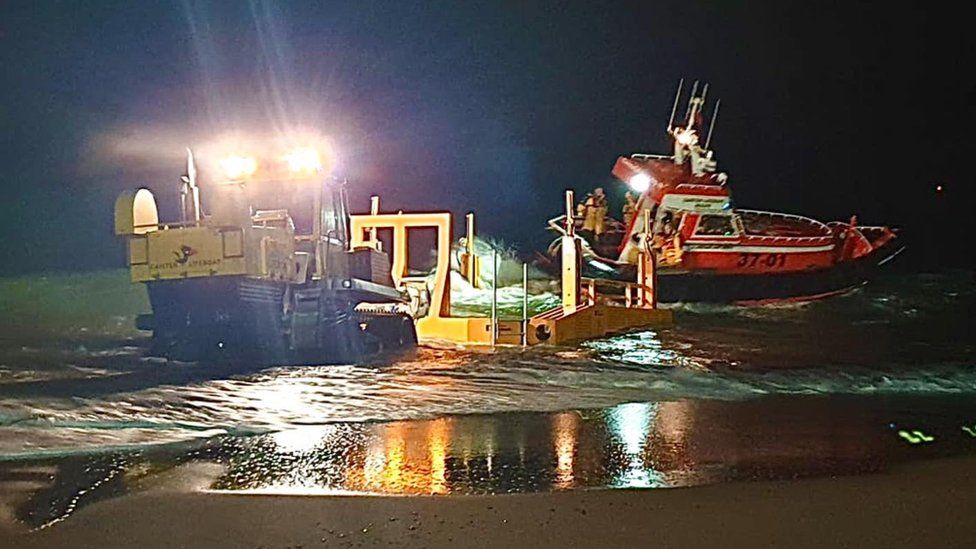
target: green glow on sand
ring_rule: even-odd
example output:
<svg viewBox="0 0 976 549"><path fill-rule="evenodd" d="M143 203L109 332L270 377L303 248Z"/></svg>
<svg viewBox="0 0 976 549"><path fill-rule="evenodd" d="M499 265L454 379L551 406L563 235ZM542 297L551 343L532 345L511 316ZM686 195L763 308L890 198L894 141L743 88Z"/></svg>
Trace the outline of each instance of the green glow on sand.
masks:
<svg viewBox="0 0 976 549"><path fill-rule="evenodd" d="M932 442L935 440L934 436L927 435L919 430L914 430L910 432L901 429L897 434L911 444L928 443Z"/></svg>

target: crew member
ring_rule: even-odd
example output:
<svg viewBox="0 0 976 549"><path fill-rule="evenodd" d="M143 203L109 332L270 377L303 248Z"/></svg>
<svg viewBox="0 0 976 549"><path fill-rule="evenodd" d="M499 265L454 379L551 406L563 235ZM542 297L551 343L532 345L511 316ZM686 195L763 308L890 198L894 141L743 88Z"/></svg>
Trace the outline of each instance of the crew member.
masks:
<svg viewBox="0 0 976 549"><path fill-rule="evenodd" d="M637 197L633 192L629 191L625 195L625 201L622 212L623 220L625 227L630 227L637 211Z"/></svg>
<svg viewBox="0 0 976 549"><path fill-rule="evenodd" d="M588 232L599 238L604 232L606 215L608 210L608 203L606 197L602 188L598 187L589 195L581 205L583 212L583 224L582 231Z"/></svg>
<svg viewBox="0 0 976 549"><path fill-rule="evenodd" d="M663 216L661 222L660 234L664 237L669 238L673 235L674 231L674 220L673 216L671 212L666 212Z"/></svg>

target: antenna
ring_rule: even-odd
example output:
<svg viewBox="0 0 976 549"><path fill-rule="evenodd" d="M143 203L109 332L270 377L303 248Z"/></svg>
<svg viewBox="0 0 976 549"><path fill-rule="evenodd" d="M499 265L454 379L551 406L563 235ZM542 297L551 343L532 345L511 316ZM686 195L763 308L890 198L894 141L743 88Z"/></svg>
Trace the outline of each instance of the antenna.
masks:
<svg viewBox="0 0 976 549"><path fill-rule="evenodd" d="M703 111L704 109L705 103L709 87L709 83L705 83L701 97L701 107Z"/></svg>
<svg viewBox="0 0 976 549"><path fill-rule="evenodd" d="M693 85L693 87L689 99L686 110L685 117L685 121L687 122L691 112L692 103L698 88L699 82L700 81L696 80Z"/></svg>
<svg viewBox="0 0 976 549"><path fill-rule="evenodd" d="M707 137L704 145L704 149L708 150L710 142L714 128L718 115L721 102L720 98L716 103L713 113L711 117L709 129Z"/></svg>
<svg viewBox="0 0 976 549"><path fill-rule="evenodd" d="M194 158L191 149L187 147L186 149L187 155L187 174L188 182L191 187L196 187L196 168Z"/></svg>
<svg viewBox="0 0 976 549"><path fill-rule="evenodd" d="M676 111L679 101L684 79L682 77L679 81L679 85L677 89L668 125L668 132L673 128L673 124Z"/></svg>
<svg viewBox="0 0 976 549"><path fill-rule="evenodd" d="M187 154L187 174L186 183L191 194L192 216L194 221L200 221L201 217L199 189L196 183L197 173L193 154L190 148L186 148Z"/></svg>

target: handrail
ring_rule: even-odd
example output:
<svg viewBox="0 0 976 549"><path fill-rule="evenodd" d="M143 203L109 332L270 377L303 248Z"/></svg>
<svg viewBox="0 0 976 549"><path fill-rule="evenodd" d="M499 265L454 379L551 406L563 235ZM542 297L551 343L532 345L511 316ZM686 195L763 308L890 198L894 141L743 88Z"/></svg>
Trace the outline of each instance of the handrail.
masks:
<svg viewBox="0 0 976 549"><path fill-rule="evenodd" d="M496 346L499 331L498 328L498 300L497 293L498 285L497 281L498 265L498 256L497 249L492 249L492 284L491 307L490 317L491 331L490 343L492 347Z"/></svg>
<svg viewBox="0 0 976 549"><path fill-rule="evenodd" d="M135 225L132 227L135 229L156 227L159 230L168 230L172 228L179 228L193 226L200 226L204 224L204 220L193 220L165 223L160 222L158 223L154 223Z"/></svg>
<svg viewBox="0 0 976 549"><path fill-rule="evenodd" d="M550 227L558 232L563 236L568 236L568 234L563 226L566 219L566 215L564 214L554 218L550 219L547 223Z"/></svg>
<svg viewBox="0 0 976 549"><path fill-rule="evenodd" d="M668 194L672 194L681 195L683 191L708 190L721 189L725 189L725 186L717 183L680 183L673 188ZM727 197L727 195L718 195L723 196Z"/></svg>
<svg viewBox="0 0 976 549"><path fill-rule="evenodd" d="M652 154L646 153L634 153L629 156L633 159L648 160L654 159L657 160L669 160L675 157L672 155Z"/></svg>
<svg viewBox="0 0 976 549"><path fill-rule="evenodd" d="M790 242L797 243L820 243L829 244L832 240L832 236L825 235L821 236L772 236L754 235L746 234L743 243L765 243Z"/></svg>
<svg viewBox="0 0 976 549"><path fill-rule="evenodd" d="M581 282L591 283L600 286L614 287L623 288L637 285L638 283L619 280L601 278L581 277Z"/></svg>
<svg viewBox="0 0 976 549"><path fill-rule="evenodd" d="M635 307L630 297L630 292L638 290L653 291L653 287L643 286L637 282L632 282L610 279L581 277L579 282L588 288L592 288L594 295L588 297L592 300L596 301L597 287L604 287L615 288L623 290L623 295L603 294L600 296L604 301L630 308Z"/></svg>
<svg viewBox="0 0 976 549"><path fill-rule="evenodd" d="M883 230L885 229L892 230L891 227L886 226L872 225L864 225L858 224L853 227L857 229L879 230ZM852 226L847 222L841 221L832 221L827 223L828 226L832 228L839 227L848 227Z"/></svg>
<svg viewBox="0 0 976 549"><path fill-rule="evenodd" d="M735 212L739 214L757 214L775 218L791 219L805 222L822 229L829 233L830 231L829 227L822 222L808 217L798 215L756 210L740 209L736 209Z"/></svg>

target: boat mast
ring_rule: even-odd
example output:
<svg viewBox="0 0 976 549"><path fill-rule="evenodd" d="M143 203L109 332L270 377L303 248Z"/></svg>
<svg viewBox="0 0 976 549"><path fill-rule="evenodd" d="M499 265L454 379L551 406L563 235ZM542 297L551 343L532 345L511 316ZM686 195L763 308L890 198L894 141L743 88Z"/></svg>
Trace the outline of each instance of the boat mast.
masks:
<svg viewBox="0 0 976 549"><path fill-rule="evenodd" d="M701 102L700 106L703 113L704 112L706 101L707 93L709 88L709 84L705 83L703 91L701 97Z"/></svg>
<svg viewBox="0 0 976 549"><path fill-rule="evenodd" d="M708 150L719 111L721 100L720 98L717 102L710 120L709 130L706 139L704 146L704 149Z"/></svg>
<svg viewBox="0 0 976 549"><path fill-rule="evenodd" d="M671 112L667 129L669 134L673 128L673 124L676 111L680 98L681 93L684 79L683 78L679 80L679 84L676 93Z"/></svg>
<svg viewBox="0 0 976 549"><path fill-rule="evenodd" d="M686 125L690 118L692 108L692 104L698 89L699 82L700 81L696 80L693 85L687 106L685 115L685 119Z"/></svg>

